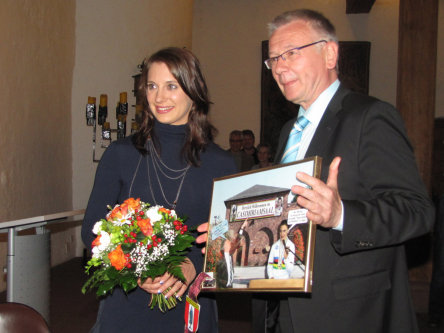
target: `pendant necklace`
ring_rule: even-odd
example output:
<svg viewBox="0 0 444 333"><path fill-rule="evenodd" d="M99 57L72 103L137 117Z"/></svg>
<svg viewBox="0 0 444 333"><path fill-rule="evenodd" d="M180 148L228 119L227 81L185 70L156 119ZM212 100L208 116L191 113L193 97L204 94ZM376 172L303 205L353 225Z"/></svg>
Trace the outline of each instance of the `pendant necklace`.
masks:
<svg viewBox="0 0 444 333"><path fill-rule="evenodd" d="M165 202L173 209L176 207L186 175L190 167L190 164L183 168L178 170L168 167L162 160L155 149L151 139L147 141L148 143L149 154L151 157L154 173L158 182L160 191ZM171 180L180 180L179 186L175 197L172 203L167 199L160 179L158 170L167 178ZM157 204L151 182L150 173L150 164L149 159L147 154L146 158L147 166L147 172L150 191L155 205ZM174 176L169 176L163 169L162 171L162 167L166 169L172 173L177 174Z"/></svg>

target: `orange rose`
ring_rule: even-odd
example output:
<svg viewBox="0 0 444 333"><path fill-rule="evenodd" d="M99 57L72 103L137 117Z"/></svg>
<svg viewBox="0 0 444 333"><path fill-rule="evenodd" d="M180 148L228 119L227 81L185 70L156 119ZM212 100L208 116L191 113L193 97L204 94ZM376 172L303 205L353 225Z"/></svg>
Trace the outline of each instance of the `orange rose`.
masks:
<svg viewBox="0 0 444 333"><path fill-rule="evenodd" d="M165 208L161 207L161 209L160 207L158 211L160 212L163 212L167 214L170 214L171 211Z"/></svg>
<svg viewBox="0 0 444 333"><path fill-rule="evenodd" d="M128 205L125 203L124 203L120 205L120 216L122 217L127 215L128 213Z"/></svg>
<svg viewBox="0 0 444 333"><path fill-rule="evenodd" d="M112 211L111 211L107 217L107 220L110 221L114 219L121 219L123 216L121 212L121 207L119 206L115 206L117 207L114 207Z"/></svg>
<svg viewBox="0 0 444 333"><path fill-rule="evenodd" d="M140 198L136 199L132 198L128 198L128 199L124 201L124 204L128 207L133 209L134 210L139 209L140 207Z"/></svg>
<svg viewBox="0 0 444 333"><path fill-rule="evenodd" d="M140 227L141 231L145 236L148 236L152 235L153 232L153 228L150 222L150 221L149 217L148 219L142 219L138 221L137 220L137 225Z"/></svg>
<svg viewBox="0 0 444 333"><path fill-rule="evenodd" d="M131 198L125 200L122 204L115 207L114 208L110 213L108 217L108 221L115 219L121 219L128 214L128 209L131 208L135 210L140 208L140 198L137 199Z"/></svg>
<svg viewBox="0 0 444 333"><path fill-rule="evenodd" d="M121 270L126 266L127 262L122 249L121 250L121 245L118 245L116 249L112 251L108 254L108 258L110 259L111 263L111 264L115 269L120 271Z"/></svg>

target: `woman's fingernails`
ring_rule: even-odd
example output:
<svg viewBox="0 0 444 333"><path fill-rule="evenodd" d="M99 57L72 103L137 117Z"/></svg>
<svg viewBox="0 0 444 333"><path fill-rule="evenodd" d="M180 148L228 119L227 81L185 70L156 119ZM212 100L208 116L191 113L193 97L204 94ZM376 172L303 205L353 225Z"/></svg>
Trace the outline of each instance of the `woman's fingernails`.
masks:
<svg viewBox="0 0 444 333"><path fill-rule="evenodd" d="M161 294L161 290L159 289L157 292L157 294Z"/></svg>
<svg viewBox="0 0 444 333"><path fill-rule="evenodd" d="M162 280L158 283L161 285L165 284L164 283L164 281Z"/></svg>

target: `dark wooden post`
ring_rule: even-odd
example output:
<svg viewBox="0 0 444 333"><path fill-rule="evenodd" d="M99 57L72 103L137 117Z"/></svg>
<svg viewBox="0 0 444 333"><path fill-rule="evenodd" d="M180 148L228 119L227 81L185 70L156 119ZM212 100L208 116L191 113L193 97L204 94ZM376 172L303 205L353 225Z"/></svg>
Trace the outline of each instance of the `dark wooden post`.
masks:
<svg viewBox="0 0 444 333"><path fill-rule="evenodd" d="M400 111L405 121L408 133L414 147L419 169L422 177L429 189L431 184L431 174L433 139L433 129L435 110L436 71L437 49L438 5L438 0L400 0L399 17L398 73L397 84L397 107Z"/></svg>

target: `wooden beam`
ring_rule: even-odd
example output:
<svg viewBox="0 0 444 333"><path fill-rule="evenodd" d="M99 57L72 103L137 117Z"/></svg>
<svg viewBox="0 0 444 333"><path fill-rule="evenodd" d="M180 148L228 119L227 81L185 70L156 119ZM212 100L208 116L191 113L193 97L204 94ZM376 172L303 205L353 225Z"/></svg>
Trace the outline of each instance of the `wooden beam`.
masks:
<svg viewBox="0 0 444 333"><path fill-rule="evenodd" d="M369 13L375 1L376 0L346 0L346 14L368 13Z"/></svg>
<svg viewBox="0 0 444 333"><path fill-rule="evenodd" d="M399 17L398 68L397 87L397 107L404 119L409 137L414 147L420 173L426 185L430 190L431 182L432 152L433 144L433 134L435 110L436 73L437 51L438 5L438 0L400 0Z"/></svg>

